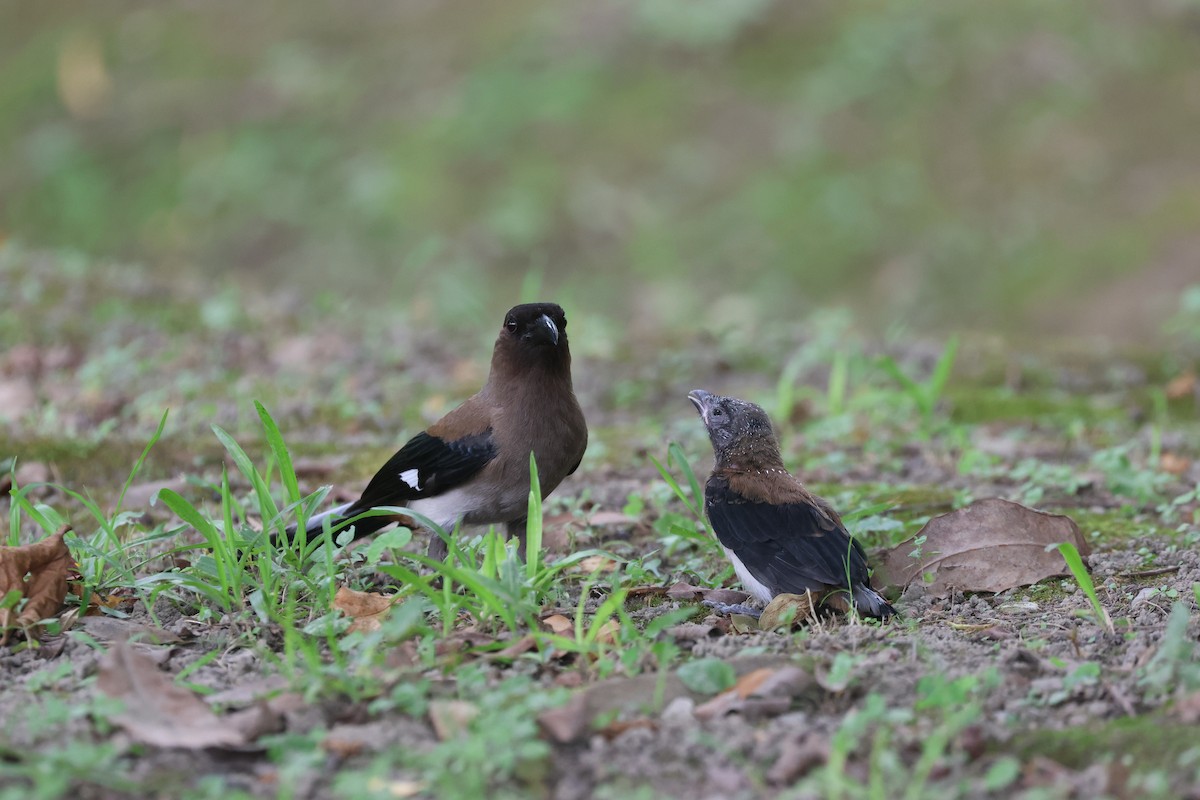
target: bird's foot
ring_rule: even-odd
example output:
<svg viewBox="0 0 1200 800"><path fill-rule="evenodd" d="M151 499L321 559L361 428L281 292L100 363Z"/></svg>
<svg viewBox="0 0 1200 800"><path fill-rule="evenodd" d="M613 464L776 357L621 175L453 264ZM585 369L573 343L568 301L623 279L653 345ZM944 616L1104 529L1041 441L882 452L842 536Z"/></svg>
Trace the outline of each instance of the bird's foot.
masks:
<svg viewBox="0 0 1200 800"><path fill-rule="evenodd" d="M730 616L736 614L744 615L757 619L761 616L763 610L743 603L725 603L712 600L703 600L702 604L713 609L719 614Z"/></svg>

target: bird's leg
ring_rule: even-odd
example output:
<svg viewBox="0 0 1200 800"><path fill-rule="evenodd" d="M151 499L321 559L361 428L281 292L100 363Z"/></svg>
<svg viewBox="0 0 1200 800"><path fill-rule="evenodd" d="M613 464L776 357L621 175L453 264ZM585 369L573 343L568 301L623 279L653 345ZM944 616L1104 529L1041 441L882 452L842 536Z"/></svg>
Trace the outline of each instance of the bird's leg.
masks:
<svg viewBox="0 0 1200 800"><path fill-rule="evenodd" d="M523 562L526 557L526 542L527 520L526 516L509 522L506 525L506 533L508 538L516 537L518 541L518 552Z"/></svg>
<svg viewBox="0 0 1200 800"><path fill-rule="evenodd" d="M730 604L711 600L703 600L702 605L712 608L719 614L729 616L735 614L746 615L758 620L764 610L742 603Z"/></svg>

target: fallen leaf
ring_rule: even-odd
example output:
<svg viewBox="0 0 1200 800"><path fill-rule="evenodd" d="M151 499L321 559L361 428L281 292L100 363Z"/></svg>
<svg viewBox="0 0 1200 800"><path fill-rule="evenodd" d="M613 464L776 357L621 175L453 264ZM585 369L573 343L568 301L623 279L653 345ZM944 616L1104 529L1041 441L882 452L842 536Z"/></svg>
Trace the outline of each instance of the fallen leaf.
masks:
<svg viewBox="0 0 1200 800"><path fill-rule="evenodd" d="M358 632L368 633L379 629L383 618L394 604L396 597L372 592L361 592L342 586L337 590L332 606L353 619L346 633Z"/></svg>
<svg viewBox="0 0 1200 800"><path fill-rule="evenodd" d="M260 702L245 708L233 711L221 718L223 724L229 728L239 733L245 741L254 741L264 735L282 732L286 726L283 715L265 702Z"/></svg>
<svg viewBox="0 0 1200 800"><path fill-rule="evenodd" d="M343 759L366 753L377 752L388 745L388 732L384 722L379 721L363 723L341 723L334 725L321 742L321 746L326 752Z"/></svg>
<svg viewBox="0 0 1200 800"><path fill-rule="evenodd" d="M537 718L544 737L552 741L565 744L579 741L592 730L593 721L629 718L633 715L644 715L648 709L668 707L677 698L693 696L680 676L682 668L674 673L649 672L629 678L614 678L596 683L573 694L566 704L540 713ZM775 655L733 658L724 663L732 671L725 682L717 688L726 688L735 684L737 676L759 669L791 664L786 657Z"/></svg>
<svg viewBox="0 0 1200 800"><path fill-rule="evenodd" d="M554 614L541 620L541 623L549 629L553 633L557 635L567 635L574 630L574 623L562 614Z"/></svg>
<svg viewBox="0 0 1200 800"><path fill-rule="evenodd" d="M657 721L644 717L640 717L628 720L615 720L602 727L598 732L606 738L611 740L615 738L629 730L640 729L648 729L653 730L657 729L658 725Z"/></svg>
<svg viewBox="0 0 1200 800"><path fill-rule="evenodd" d="M785 739L780 749L780 754L775 763L768 771L766 777L771 784L778 786L790 785L819 765L826 763L830 754L830 744L826 735L813 731L806 731Z"/></svg>
<svg viewBox="0 0 1200 800"><path fill-rule="evenodd" d="M101 642L109 642L133 639L149 642L153 644L172 644L182 642L181 637L156 626L140 623L134 620L101 615L84 617L79 626L91 636Z"/></svg>
<svg viewBox="0 0 1200 800"><path fill-rule="evenodd" d="M118 642L101 658L96 686L104 694L124 702L125 710L112 716L112 720L138 742L159 747L195 749L219 746L240 746L247 742L246 736L241 730L219 717L197 695L175 684L168 675L159 670L151 658L140 653L128 642Z"/></svg>
<svg viewBox="0 0 1200 800"><path fill-rule="evenodd" d="M650 598L667 597L667 588L659 586L639 586L629 589L626 595L627 601L636 599L641 600Z"/></svg>
<svg viewBox="0 0 1200 800"><path fill-rule="evenodd" d="M287 679L280 675L258 676L246 682L242 682L222 691L206 696L205 701L211 706L217 707L236 706L243 706L266 700L278 695L286 689L288 684Z"/></svg>
<svg viewBox="0 0 1200 800"><path fill-rule="evenodd" d="M1169 707L1170 714L1186 725L1193 725L1200 724L1200 691L1193 691L1180 697Z"/></svg>
<svg viewBox="0 0 1200 800"><path fill-rule="evenodd" d="M774 597L763 611L758 620L759 628L765 631L772 631L784 626L791 627L798 627L813 615L813 606L811 594L797 594L783 593Z"/></svg>
<svg viewBox="0 0 1200 800"><path fill-rule="evenodd" d="M1160 457L1160 461L1159 468L1164 472L1178 476L1185 474L1191 468L1191 461L1186 457L1170 452L1163 452Z"/></svg>
<svg viewBox="0 0 1200 800"><path fill-rule="evenodd" d="M19 614L14 615L12 608L0 609L0 644L7 642L10 628L14 625L27 628L44 619L52 617L60 610L67 593L67 577L72 565L70 553L64 541L64 534L70 528L64 527L51 536L36 543L13 547L7 546L0 547L0 600L13 592L27 601Z"/></svg>
<svg viewBox="0 0 1200 800"><path fill-rule="evenodd" d="M678 642L698 641L721 635L721 632L717 626L709 623L689 623L680 624L667 628L666 633Z"/></svg>
<svg viewBox="0 0 1200 800"><path fill-rule="evenodd" d="M587 732L591 719L588 710L588 697L583 692L572 695L565 705L545 710L538 715L537 721L545 737L560 744L567 744L580 738Z"/></svg>
<svg viewBox="0 0 1200 800"><path fill-rule="evenodd" d="M582 559L570 567L568 571L589 574L595 572L613 572L617 567L617 562L612 559L599 555L593 555Z"/></svg>
<svg viewBox="0 0 1200 800"><path fill-rule="evenodd" d="M626 525L634 525L638 523L638 519L621 512L613 511L599 511L590 515L587 519L588 525L595 527L600 527Z"/></svg>
<svg viewBox="0 0 1200 800"><path fill-rule="evenodd" d="M1090 554L1090 547L1071 517L1038 511L1007 500L991 498L978 501L961 509L931 519L917 535L883 554L876 562L876 586L903 589L915 581L924 581L926 591L933 597L945 597L954 590L998 593L1014 587L1030 585L1049 577L1070 575L1061 553L1047 546L1070 541L1084 557ZM917 548L916 539L923 536L924 540L915 558L911 555Z"/></svg>
<svg viewBox="0 0 1200 800"><path fill-rule="evenodd" d="M779 667L760 668L745 674L729 689L697 707L693 713L700 719L719 717L735 712L760 716L784 713L789 709L793 698L815 687L816 683L812 675L792 664Z"/></svg>
<svg viewBox="0 0 1200 800"><path fill-rule="evenodd" d="M610 619L603 624L597 632L595 639L598 642L604 644L614 644L620 629L620 623L614 619Z"/></svg>
<svg viewBox="0 0 1200 800"><path fill-rule="evenodd" d="M1165 389L1166 398L1174 400L1181 399L1193 394L1198 389L1197 376L1194 372L1188 371L1177 376L1169 381Z"/></svg>
<svg viewBox="0 0 1200 800"><path fill-rule="evenodd" d="M434 700L429 703L429 712L430 721L439 740L444 741L466 734L471 721L478 715L479 711L474 704L459 700Z"/></svg>
<svg viewBox="0 0 1200 800"><path fill-rule="evenodd" d="M409 798L420 794L426 790L427 786L424 782L409 780L387 780L376 777L368 779L367 788L374 795L380 795L393 798Z"/></svg>
<svg viewBox="0 0 1200 800"><path fill-rule="evenodd" d="M530 635L525 635L512 641L502 649L490 654L492 658L512 660L523 654L531 651L536 648L537 642L534 636Z"/></svg>
<svg viewBox="0 0 1200 800"><path fill-rule="evenodd" d="M740 677L729 692L743 699L747 698L762 686L765 681L779 670L768 668L761 668L752 671Z"/></svg>
<svg viewBox="0 0 1200 800"><path fill-rule="evenodd" d="M740 590L720 589L711 589L694 586L685 582L679 582L667 589L667 596L672 599L691 601L702 601L706 600L718 603L737 604L745 602L749 597L749 593Z"/></svg>

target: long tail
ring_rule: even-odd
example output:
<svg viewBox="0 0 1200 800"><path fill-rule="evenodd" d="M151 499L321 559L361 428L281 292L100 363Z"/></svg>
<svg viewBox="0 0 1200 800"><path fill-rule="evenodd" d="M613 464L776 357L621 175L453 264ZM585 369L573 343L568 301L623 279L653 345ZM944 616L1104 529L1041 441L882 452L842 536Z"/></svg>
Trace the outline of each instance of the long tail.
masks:
<svg viewBox="0 0 1200 800"><path fill-rule="evenodd" d="M346 527L347 521L363 511L363 509L354 509L355 503L345 503L308 518L306 526L306 532L309 542L315 537L323 535L327 519L329 530L335 534ZM357 520L353 523L355 540L372 534L395 521L391 516L375 516ZM296 534L296 525L291 525L286 528L284 537L278 537L290 544Z"/></svg>
<svg viewBox="0 0 1200 800"><path fill-rule="evenodd" d="M861 585L854 587L853 594L854 603L857 610L861 615L885 619L894 616L900 616L893 606L875 590L868 586Z"/></svg>

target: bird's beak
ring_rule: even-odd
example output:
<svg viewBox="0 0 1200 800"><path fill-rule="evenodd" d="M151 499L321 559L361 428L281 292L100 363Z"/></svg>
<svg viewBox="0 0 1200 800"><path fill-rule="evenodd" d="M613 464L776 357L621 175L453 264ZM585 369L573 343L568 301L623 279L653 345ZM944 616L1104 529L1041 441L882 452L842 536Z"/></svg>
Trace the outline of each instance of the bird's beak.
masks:
<svg viewBox="0 0 1200 800"><path fill-rule="evenodd" d="M696 408L707 425L708 411L715 396L708 392L703 390L698 389L690 392L687 396Z"/></svg>
<svg viewBox="0 0 1200 800"><path fill-rule="evenodd" d="M529 335L532 340L537 343L546 343L557 346L560 334L558 328L552 319L543 313L535 322L529 331Z"/></svg>

